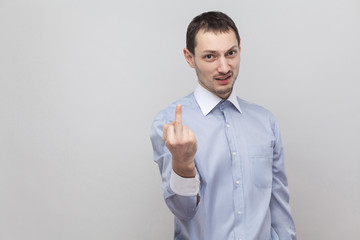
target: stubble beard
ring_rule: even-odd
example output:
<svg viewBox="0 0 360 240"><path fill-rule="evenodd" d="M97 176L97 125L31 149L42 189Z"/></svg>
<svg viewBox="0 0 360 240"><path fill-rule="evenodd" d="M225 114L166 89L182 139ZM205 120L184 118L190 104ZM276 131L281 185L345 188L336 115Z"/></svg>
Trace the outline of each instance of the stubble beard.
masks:
<svg viewBox="0 0 360 240"><path fill-rule="evenodd" d="M215 85L209 86L207 85L200 79L198 73L198 80L199 82L204 88L213 93L219 97L225 99L229 97L233 89L234 85L236 81L237 76L238 75L234 76L233 73L232 71L232 76L230 77L234 77L234 80L232 82L230 86L224 89L217 89L213 86ZM218 81L214 79L213 79L213 81Z"/></svg>
<svg viewBox="0 0 360 240"><path fill-rule="evenodd" d="M231 86L227 87L229 88L221 89L217 89L213 86L209 86L207 85L199 78L198 80L201 86L202 86L209 91L222 98L227 98L231 93L232 92L235 81L232 82ZM214 81L216 81L215 79Z"/></svg>

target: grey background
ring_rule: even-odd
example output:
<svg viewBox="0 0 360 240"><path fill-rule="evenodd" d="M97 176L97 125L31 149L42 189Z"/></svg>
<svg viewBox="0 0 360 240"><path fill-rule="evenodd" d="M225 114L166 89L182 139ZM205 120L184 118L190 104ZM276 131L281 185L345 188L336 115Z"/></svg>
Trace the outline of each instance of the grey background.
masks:
<svg viewBox="0 0 360 240"><path fill-rule="evenodd" d="M157 165L153 162L149 133L151 123L156 113L173 101L191 92L197 83L195 73L187 65L182 55L187 25L195 15L208 10L220 10L229 14L237 23L242 39L241 68L235 91L243 98L264 106L272 111L279 119L286 155L286 166L290 185L292 210L300 239L358 239L360 234L360 145L360 97L359 90L360 70L360 4L358 0L328 1L322 0L230 1L171 1L53 0L0 0L0 240L79 239L171 239L173 232L173 217L163 201Z"/></svg>

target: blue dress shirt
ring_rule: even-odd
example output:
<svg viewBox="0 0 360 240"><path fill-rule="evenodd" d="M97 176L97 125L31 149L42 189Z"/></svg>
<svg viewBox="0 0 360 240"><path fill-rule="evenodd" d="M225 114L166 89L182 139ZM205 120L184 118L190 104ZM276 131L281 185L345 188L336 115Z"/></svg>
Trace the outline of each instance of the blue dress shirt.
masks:
<svg viewBox="0 0 360 240"><path fill-rule="evenodd" d="M288 184L285 172L283 150L277 121L269 111L259 106L237 98L233 92L227 100L222 100L199 85L195 92L179 100L162 111L155 117L150 134L154 152L154 161L158 164L162 178L162 185L166 203L175 216L175 239L206 240L292 240L296 239L295 226L290 212ZM182 120L194 133L197 139L198 149L195 156L195 163L200 182L199 196L200 200L197 205L197 196L182 196L175 193L170 187L170 178L172 170L172 157L162 140L162 133L164 125L174 120L176 104L182 104Z"/></svg>

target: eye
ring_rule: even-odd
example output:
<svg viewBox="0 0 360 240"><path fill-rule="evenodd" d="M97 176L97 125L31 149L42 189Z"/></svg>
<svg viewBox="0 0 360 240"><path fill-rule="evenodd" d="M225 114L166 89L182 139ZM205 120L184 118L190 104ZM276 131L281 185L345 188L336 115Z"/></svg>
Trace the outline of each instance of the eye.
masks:
<svg viewBox="0 0 360 240"><path fill-rule="evenodd" d="M217 57L213 54L207 54L203 56L203 59L208 62L211 62L215 60L216 58Z"/></svg>
<svg viewBox="0 0 360 240"><path fill-rule="evenodd" d="M228 52L228 56L235 56L236 55L236 51L234 50L232 50Z"/></svg>

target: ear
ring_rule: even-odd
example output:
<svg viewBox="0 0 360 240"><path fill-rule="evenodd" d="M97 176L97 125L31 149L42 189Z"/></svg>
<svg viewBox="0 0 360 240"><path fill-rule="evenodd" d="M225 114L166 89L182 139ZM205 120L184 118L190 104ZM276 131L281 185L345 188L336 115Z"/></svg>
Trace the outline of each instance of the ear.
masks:
<svg viewBox="0 0 360 240"><path fill-rule="evenodd" d="M186 60L190 67L195 68L194 57L192 53L186 48L185 47L183 51L184 55L184 56Z"/></svg>
<svg viewBox="0 0 360 240"><path fill-rule="evenodd" d="M240 42L241 44L241 39L240 37L239 46L239 54L241 51L241 47Z"/></svg>

